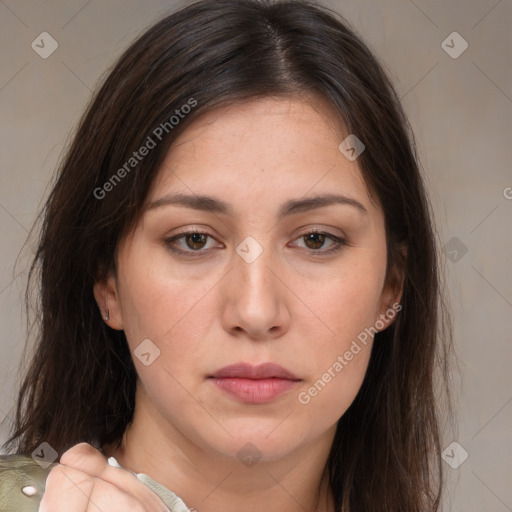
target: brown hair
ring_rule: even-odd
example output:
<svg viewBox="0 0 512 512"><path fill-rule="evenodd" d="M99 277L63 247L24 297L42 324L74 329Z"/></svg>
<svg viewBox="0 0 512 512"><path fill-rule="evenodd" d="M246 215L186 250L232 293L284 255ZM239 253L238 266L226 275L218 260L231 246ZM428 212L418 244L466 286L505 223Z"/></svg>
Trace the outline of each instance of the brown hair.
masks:
<svg viewBox="0 0 512 512"><path fill-rule="evenodd" d="M434 383L437 370L448 384L448 360L451 344L451 330L443 298L433 218L416 157L413 135L394 89L378 61L343 18L325 8L305 1L200 0L161 20L139 37L114 65L88 107L70 144L42 214L42 227L37 251L30 270L30 283L38 274L40 306L34 321L39 326L37 343L19 393L15 426L6 447L28 453L44 440L60 453L79 442L118 443L133 416L136 374L124 333L111 329L103 322L93 295L93 283L114 267L118 242L136 225L150 187L172 142L194 119L218 107L251 98L313 93L327 100L348 129L364 142L366 149L357 160L370 193L380 202L385 216L388 252L388 276L403 270L404 280L401 312L391 326L376 335L368 370L358 396L340 420L327 465L337 511L410 512L438 511L442 487L438 407ZM165 124L161 142L118 180L111 179L152 134ZM195 106L175 125L168 121L186 104ZM407 247L406 259L399 252L400 243ZM100 197L108 189L108 199Z"/></svg>

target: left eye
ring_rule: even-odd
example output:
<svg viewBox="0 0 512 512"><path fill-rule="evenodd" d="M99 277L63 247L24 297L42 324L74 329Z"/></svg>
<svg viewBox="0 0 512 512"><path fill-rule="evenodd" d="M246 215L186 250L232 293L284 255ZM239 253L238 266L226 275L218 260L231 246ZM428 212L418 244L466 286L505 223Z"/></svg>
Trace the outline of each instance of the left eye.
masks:
<svg viewBox="0 0 512 512"><path fill-rule="evenodd" d="M341 238L336 236L329 233L326 233L314 231L302 235L296 240L303 240L307 248L315 252L319 252L326 253L339 249L342 245L346 245L346 241ZM325 245L326 240L331 240L331 243L326 250L321 251L317 250L320 249Z"/></svg>

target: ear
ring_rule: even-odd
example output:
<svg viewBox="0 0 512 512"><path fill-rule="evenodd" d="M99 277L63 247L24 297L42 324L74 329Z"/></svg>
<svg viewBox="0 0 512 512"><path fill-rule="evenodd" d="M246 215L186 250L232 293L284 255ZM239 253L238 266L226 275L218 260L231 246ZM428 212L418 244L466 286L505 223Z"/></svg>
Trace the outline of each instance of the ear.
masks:
<svg viewBox="0 0 512 512"><path fill-rule="evenodd" d="M379 316L376 322L379 331L385 330L393 322L396 315L402 308L400 303L403 292L407 259L407 245L401 244L395 252L395 256L386 278L386 281L381 295L381 299L379 311Z"/></svg>
<svg viewBox="0 0 512 512"><path fill-rule="evenodd" d="M117 285L117 279L112 271L105 276L95 282L93 289L94 296L100 310L101 316L107 325L114 329L119 330L123 330L122 314Z"/></svg>

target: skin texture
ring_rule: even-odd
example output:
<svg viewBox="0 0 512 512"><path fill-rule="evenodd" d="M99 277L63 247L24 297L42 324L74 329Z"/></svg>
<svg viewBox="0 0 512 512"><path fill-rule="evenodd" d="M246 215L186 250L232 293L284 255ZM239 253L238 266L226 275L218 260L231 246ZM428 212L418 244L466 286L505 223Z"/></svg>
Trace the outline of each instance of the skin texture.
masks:
<svg viewBox="0 0 512 512"><path fill-rule="evenodd" d="M306 405L299 402L298 393L308 389L325 374L365 328L371 327L400 299L401 287L386 285L386 242L383 213L371 200L356 161L350 162L337 148L347 134L320 99L295 97L260 99L235 105L205 115L187 128L173 145L150 192L147 205L170 193L211 196L231 204L232 215L200 211L172 204L148 209L133 232L118 247L116 275L96 284L94 292L101 311L109 310L109 326L124 330L132 352L147 338L161 351L148 367L134 357L139 378L134 419L118 448L103 446L108 455L114 455L123 467L150 475L200 512L335 510L324 473L337 422L353 401L361 385L369 361L372 339ZM265 404L244 404L220 391L208 377L221 367L243 361L254 365L266 362L278 363L302 380L292 390ZM279 208L287 201L334 193L347 195L363 204L366 214L352 206L335 204L278 218ZM255 238L263 252L249 264L235 250L246 237ZM179 234L188 227L210 236L199 242L184 236L171 245L193 256L173 254L164 240ZM316 229L348 240L340 250L326 254L336 243L331 239L307 242L303 237ZM248 451L249 442L261 458L249 467L239 457ZM393 320L385 320L381 331Z"/></svg>

